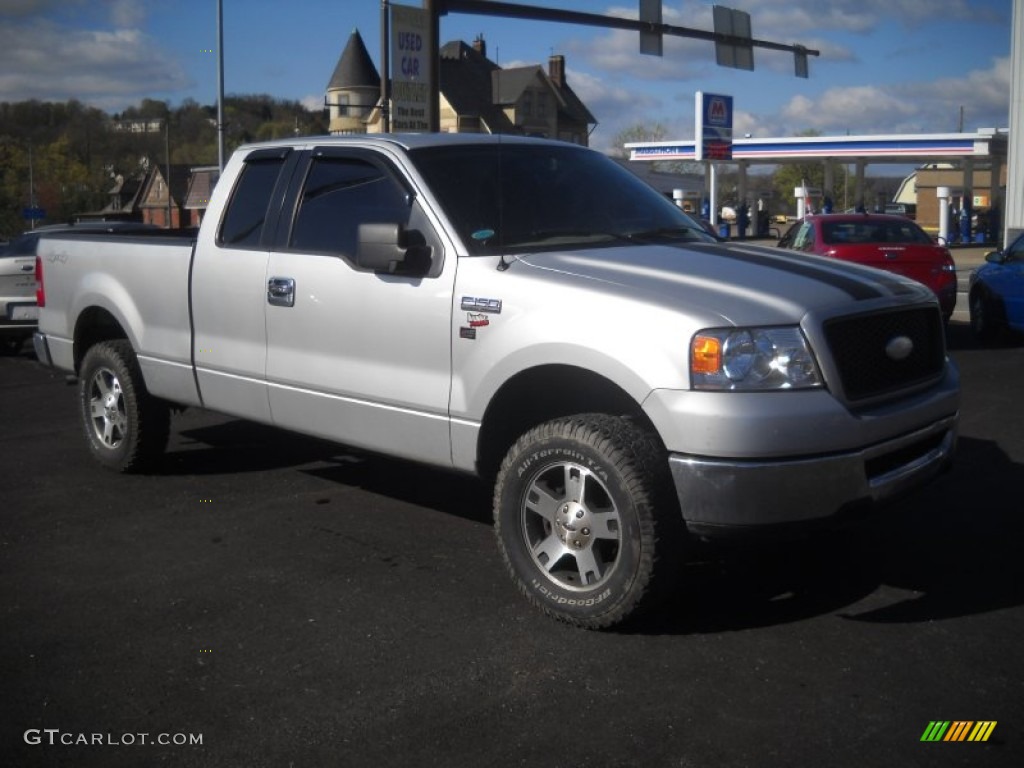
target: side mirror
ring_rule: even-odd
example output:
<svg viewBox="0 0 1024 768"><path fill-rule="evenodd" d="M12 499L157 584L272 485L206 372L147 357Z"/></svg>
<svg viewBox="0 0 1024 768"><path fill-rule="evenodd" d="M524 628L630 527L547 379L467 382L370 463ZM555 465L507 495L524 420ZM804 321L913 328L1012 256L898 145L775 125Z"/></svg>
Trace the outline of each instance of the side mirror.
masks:
<svg viewBox="0 0 1024 768"><path fill-rule="evenodd" d="M986 262L996 264L1000 264L1004 263L1006 258L1004 253L999 251L994 251L986 254L984 258Z"/></svg>
<svg viewBox="0 0 1024 768"><path fill-rule="evenodd" d="M414 230L406 230L400 223L365 223L358 226L358 240L355 257L355 261L358 266L369 270L391 274L427 274L430 266L430 249L425 243L421 234Z"/></svg>

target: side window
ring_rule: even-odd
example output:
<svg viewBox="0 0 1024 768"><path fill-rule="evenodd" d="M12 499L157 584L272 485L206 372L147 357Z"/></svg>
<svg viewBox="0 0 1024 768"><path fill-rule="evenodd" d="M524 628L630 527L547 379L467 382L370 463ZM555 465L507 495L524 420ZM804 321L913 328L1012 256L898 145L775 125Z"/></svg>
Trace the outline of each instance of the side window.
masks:
<svg viewBox="0 0 1024 768"><path fill-rule="evenodd" d="M393 222L408 225L410 206L406 191L383 169L363 159L327 156L313 158L298 204L298 208L288 245L294 250L354 256L359 224Z"/></svg>
<svg viewBox="0 0 1024 768"><path fill-rule="evenodd" d="M805 221L801 226L794 239L792 248L799 250L807 251L812 249L814 244L814 228L812 223Z"/></svg>
<svg viewBox="0 0 1024 768"><path fill-rule="evenodd" d="M222 246L242 248L258 248L260 242L276 182L285 161L283 156L247 161L230 199L221 226L218 241Z"/></svg>

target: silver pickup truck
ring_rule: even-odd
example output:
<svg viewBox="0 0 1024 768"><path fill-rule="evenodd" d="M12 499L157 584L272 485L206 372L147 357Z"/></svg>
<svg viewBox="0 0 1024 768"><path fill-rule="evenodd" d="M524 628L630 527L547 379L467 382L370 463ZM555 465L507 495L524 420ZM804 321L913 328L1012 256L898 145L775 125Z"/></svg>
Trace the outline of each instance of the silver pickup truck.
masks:
<svg viewBox="0 0 1024 768"><path fill-rule="evenodd" d="M40 313L35 345L39 360L75 375L89 449L103 465L123 472L152 467L166 447L172 407L197 406L383 453L477 475L494 482L494 519L499 548L518 589L544 612L577 626L606 628L648 607L675 582L690 541L724 532L824 522L851 515L924 483L951 462L957 438L959 377L946 355L943 321L935 297L926 287L885 272L791 252L716 241L666 199L601 154L571 144L479 134L302 138L243 147L229 161L199 232L190 239L161 236L46 236L37 259Z"/></svg>

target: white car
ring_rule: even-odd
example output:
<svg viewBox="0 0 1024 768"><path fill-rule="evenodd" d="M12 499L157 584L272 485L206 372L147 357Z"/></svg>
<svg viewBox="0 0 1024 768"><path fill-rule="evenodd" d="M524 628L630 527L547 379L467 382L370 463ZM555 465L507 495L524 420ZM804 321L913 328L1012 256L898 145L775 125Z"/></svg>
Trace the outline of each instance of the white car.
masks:
<svg viewBox="0 0 1024 768"><path fill-rule="evenodd" d="M0 250L0 349L6 352L15 352L20 349L24 341L31 337L37 326L38 310L36 303L35 250L39 235L35 233L27 233L16 238Z"/></svg>
<svg viewBox="0 0 1024 768"><path fill-rule="evenodd" d="M9 243L0 247L0 352L15 353L20 350L25 340L30 339L37 327L38 321L35 268L36 251L40 235L49 232L65 232L76 231L97 233L130 230L157 229L152 225L123 221L90 221L71 224L57 224L38 228L19 235Z"/></svg>

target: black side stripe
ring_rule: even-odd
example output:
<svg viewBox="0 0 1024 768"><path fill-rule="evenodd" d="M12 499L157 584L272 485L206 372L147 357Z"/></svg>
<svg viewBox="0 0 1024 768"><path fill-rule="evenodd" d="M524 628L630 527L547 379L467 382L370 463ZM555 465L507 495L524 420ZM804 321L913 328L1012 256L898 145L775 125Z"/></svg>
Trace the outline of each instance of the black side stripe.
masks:
<svg viewBox="0 0 1024 768"><path fill-rule="evenodd" d="M802 254L790 251L774 256L765 255L748 251L742 251L723 246L687 243L687 247L693 247L723 257L766 268L789 272L811 280L821 282L844 292L856 301L879 298L885 295L879 289L863 280L843 275L823 266L820 262L809 258ZM896 294L907 292L898 281L885 278L875 280Z"/></svg>

